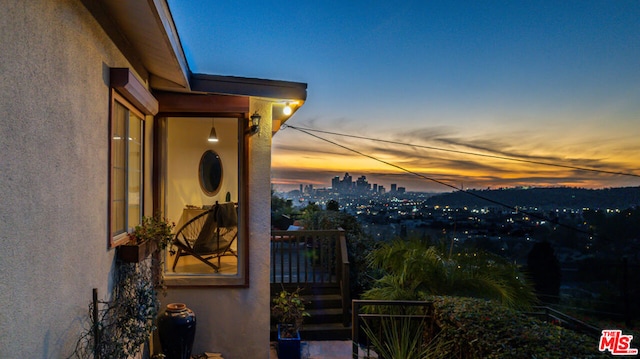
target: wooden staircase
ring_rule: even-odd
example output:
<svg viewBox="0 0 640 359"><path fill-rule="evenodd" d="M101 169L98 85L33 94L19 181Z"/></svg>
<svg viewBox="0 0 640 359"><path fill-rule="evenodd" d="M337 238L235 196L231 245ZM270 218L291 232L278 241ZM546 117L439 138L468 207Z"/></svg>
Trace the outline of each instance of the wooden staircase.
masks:
<svg viewBox="0 0 640 359"><path fill-rule="evenodd" d="M304 288L301 293L306 305L307 312L312 316L306 318L301 332L301 340L307 340L323 341L334 340L351 340L351 326L345 326L343 322L342 299L338 286L313 286ZM277 324L272 317L271 324L271 341L277 340ZM282 286L272 286L271 296L274 297L282 290ZM295 290L295 288L288 288L284 287L288 290Z"/></svg>
<svg viewBox="0 0 640 359"><path fill-rule="evenodd" d="M344 231L340 230L300 230L296 231L271 231L271 297L278 295L283 288L290 292L302 287L301 295L306 302L306 310L312 315L305 319L301 333L302 340L347 340L351 338L350 316L351 302L349 295L349 263ZM277 340L276 324L272 318L271 340Z"/></svg>

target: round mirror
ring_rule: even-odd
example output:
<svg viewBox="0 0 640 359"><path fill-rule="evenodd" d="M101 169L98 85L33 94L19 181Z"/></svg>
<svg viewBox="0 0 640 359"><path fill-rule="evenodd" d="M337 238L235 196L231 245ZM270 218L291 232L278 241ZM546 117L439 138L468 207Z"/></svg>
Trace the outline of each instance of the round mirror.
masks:
<svg viewBox="0 0 640 359"><path fill-rule="evenodd" d="M207 150L202 156L199 165L199 179L202 190L209 196L212 196L216 194L220 188L222 176L222 165L220 157L214 150Z"/></svg>

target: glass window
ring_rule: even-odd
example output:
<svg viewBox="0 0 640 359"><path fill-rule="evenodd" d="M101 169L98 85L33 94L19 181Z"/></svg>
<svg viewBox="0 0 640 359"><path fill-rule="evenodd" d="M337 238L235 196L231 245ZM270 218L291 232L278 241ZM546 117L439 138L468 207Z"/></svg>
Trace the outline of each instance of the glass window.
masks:
<svg viewBox="0 0 640 359"><path fill-rule="evenodd" d="M214 285L246 285L246 245L242 228L243 221L241 184L243 171L241 165L243 142L243 118L209 117L169 117L161 119L164 123L165 169L163 173L164 203L163 210L169 219L176 222L174 246L165 253L165 282L169 285L205 286ZM218 142L208 141L213 126L217 135Z"/></svg>
<svg viewBox="0 0 640 359"><path fill-rule="evenodd" d="M111 129L111 145L110 212L111 245L114 246L126 240L126 234L141 222L142 211L143 167L143 120L144 116L122 97L114 92L112 104Z"/></svg>

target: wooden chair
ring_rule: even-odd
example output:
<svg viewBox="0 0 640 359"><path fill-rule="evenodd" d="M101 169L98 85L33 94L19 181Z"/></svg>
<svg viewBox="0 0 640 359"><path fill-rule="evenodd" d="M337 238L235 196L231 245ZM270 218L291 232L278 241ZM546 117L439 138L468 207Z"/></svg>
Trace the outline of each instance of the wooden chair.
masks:
<svg viewBox="0 0 640 359"><path fill-rule="evenodd" d="M217 273L220 268L220 260L222 256L229 255L237 256L237 254L231 247L237 237L237 210L235 204L230 202L221 204L216 203L214 206L193 218L186 223L177 231L172 244L177 247L177 251L172 268L174 272L178 261L183 256L190 255L212 268ZM217 258L217 265L210 260Z"/></svg>

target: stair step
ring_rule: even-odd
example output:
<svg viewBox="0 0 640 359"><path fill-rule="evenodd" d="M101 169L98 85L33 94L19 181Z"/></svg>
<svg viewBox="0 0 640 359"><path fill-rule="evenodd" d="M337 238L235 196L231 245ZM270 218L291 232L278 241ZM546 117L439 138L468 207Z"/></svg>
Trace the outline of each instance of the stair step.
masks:
<svg viewBox="0 0 640 359"><path fill-rule="evenodd" d="M337 323L327 323L323 324L305 324L300 333L302 340L316 340L320 341L337 340L351 340L351 327L345 327L341 324ZM270 341L277 341L277 327L271 326Z"/></svg>
<svg viewBox="0 0 640 359"><path fill-rule="evenodd" d="M303 340L351 340L351 327L345 327L340 323L326 323L324 324L312 324L304 325L300 335Z"/></svg>
<svg viewBox="0 0 640 359"><path fill-rule="evenodd" d="M289 292L294 292L299 286L301 289L301 295L322 294L340 294L340 287L336 284L316 284L310 283L302 285L280 284L275 284L271 283L271 294L276 295L284 289Z"/></svg>
<svg viewBox="0 0 640 359"><path fill-rule="evenodd" d="M309 324L330 323L342 323L342 308L321 308L319 309L310 309L306 311L310 314L310 317L305 318L304 322Z"/></svg>
<svg viewBox="0 0 640 359"><path fill-rule="evenodd" d="M350 340L351 336L351 327L344 327L343 323L342 303L342 299L339 288L334 285L314 285L304 288L301 292L302 298L305 302L306 311L312 316L305 318L303 327L300 334L303 340ZM277 340L277 326L272 317L271 328L271 341ZM283 285L272 285L272 296L276 296L282 289ZM290 286L283 286L287 291L293 291L297 288Z"/></svg>
<svg viewBox="0 0 640 359"><path fill-rule="evenodd" d="M318 295L302 295L306 308L310 309L325 308L342 308L342 299L340 295L336 294L322 294Z"/></svg>

